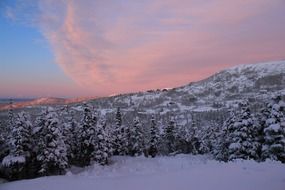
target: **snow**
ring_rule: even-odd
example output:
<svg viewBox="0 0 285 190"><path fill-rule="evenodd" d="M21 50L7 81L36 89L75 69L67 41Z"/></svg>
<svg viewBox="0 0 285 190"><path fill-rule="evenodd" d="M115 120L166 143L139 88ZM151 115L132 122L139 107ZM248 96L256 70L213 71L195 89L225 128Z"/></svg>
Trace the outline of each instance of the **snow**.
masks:
<svg viewBox="0 0 285 190"><path fill-rule="evenodd" d="M276 123L278 124L272 124L268 127L264 129L265 132L269 130L270 131L278 132L281 128L280 129L280 124Z"/></svg>
<svg viewBox="0 0 285 190"><path fill-rule="evenodd" d="M239 143L231 143L229 147L229 149L231 149L236 150L241 148L241 144Z"/></svg>
<svg viewBox="0 0 285 190"><path fill-rule="evenodd" d="M7 156L3 159L2 164L3 166L8 167L13 164L17 163L21 164L19 163L25 163L25 161L26 161L24 156L13 156L9 155Z"/></svg>
<svg viewBox="0 0 285 190"><path fill-rule="evenodd" d="M205 156L179 155L173 157L160 157L152 158L138 157L134 158L130 157L114 157L110 166L104 166L94 165L84 169L78 168L73 168L64 176L59 176L45 177L29 180L25 180L0 184L0 190L47 190L51 189L56 190L85 190L98 189L102 190L107 189L125 190L132 189L140 190L147 189L161 189L166 190L170 189L189 190L193 189L198 190L229 190L250 190L254 189L263 190L284 190L285 184L285 165L278 162L267 160L266 162L260 163L250 160L246 161L236 160L232 162L226 163L215 161L210 159Z"/></svg>
<svg viewBox="0 0 285 190"><path fill-rule="evenodd" d="M273 74L283 69L285 69L285 60L281 60L281 61L261 62L262 63L248 64L244 64L232 67L226 70L229 72L230 72L234 73L238 71L238 72L242 72L242 71L247 69L254 70L259 73L260 76L264 76L269 74Z"/></svg>

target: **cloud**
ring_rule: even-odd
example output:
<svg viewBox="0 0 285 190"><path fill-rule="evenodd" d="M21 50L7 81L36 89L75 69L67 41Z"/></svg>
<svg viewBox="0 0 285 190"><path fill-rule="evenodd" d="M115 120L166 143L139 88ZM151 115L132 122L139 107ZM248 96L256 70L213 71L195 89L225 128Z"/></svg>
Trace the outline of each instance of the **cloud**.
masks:
<svg viewBox="0 0 285 190"><path fill-rule="evenodd" d="M270 1L266 0L221 0L215 1L207 0L203 1L197 0L152 0L134 1L130 0L122 1L109 0L101 1L85 0L81 1L71 0L44 0L39 2L38 26L50 44L56 57L56 61L68 76L72 78L75 82L87 89L92 89L95 94L105 95L122 92L181 85L194 80L198 80L225 67L238 64L278 59L284 59L285 39L283 35L285 31L285 5L283 0Z"/></svg>

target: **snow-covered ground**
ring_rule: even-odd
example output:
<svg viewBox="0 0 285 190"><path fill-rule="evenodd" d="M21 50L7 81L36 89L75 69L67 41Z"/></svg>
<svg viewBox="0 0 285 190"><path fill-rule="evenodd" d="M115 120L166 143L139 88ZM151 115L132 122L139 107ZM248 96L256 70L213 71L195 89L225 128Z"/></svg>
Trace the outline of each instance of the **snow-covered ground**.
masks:
<svg viewBox="0 0 285 190"><path fill-rule="evenodd" d="M139 190L156 190L161 189L166 190L170 189L189 190L264 190L285 190L285 165L278 162L268 161L262 163L258 163L254 161L244 161L240 160L228 163L222 163L209 159L203 156L179 155L174 157L165 157L149 158L139 157L135 158L127 157L114 157L112 165L103 167L96 165L83 169L79 168L73 168L64 176L59 176L45 177L29 180L25 180L0 184L0 190L91 190L95 189L100 190L126 190L130 189Z"/></svg>

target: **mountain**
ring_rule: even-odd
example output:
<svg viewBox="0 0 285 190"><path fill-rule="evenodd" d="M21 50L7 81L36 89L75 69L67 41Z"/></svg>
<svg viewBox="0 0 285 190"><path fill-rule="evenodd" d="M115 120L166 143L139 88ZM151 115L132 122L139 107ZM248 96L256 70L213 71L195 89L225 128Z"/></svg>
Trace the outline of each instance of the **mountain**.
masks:
<svg viewBox="0 0 285 190"><path fill-rule="evenodd" d="M92 99L94 99L94 97L84 98L72 98L68 99L62 98L56 98L51 97L47 98L42 98L34 99L30 100L16 101L12 103L12 108L14 109L21 108L38 106L43 105L60 105L71 104L80 102ZM7 103L0 104L0 110L6 110L10 108L10 105L8 101L5 102Z"/></svg>
<svg viewBox="0 0 285 190"><path fill-rule="evenodd" d="M143 114L155 113L164 114L172 112L179 113L190 111L196 111L194 112L216 110L226 108L245 99L249 100L251 104L264 102L266 100L277 94L285 95L285 61L272 62L242 65L223 70L206 79L197 82L193 82L187 85L172 89L152 90L145 92L126 94L105 98L99 98L91 102L97 108L105 113L114 112L115 108L119 107L128 111L134 111Z"/></svg>
<svg viewBox="0 0 285 190"><path fill-rule="evenodd" d="M31 107L41 105L54 105L73 104L74 109L80 110L80 104L84 101L89 101L97 109L101 110L104 114L113 112L118 107L119 107L126 111L134 111L143 114L156 113L165 114L170 112L201 111L205 111L216 110L228 107L242 100L247 99L252 103L264 102L263 100L268 99L277 94L285 94L285 59L284 61L280 61L261 63L241 65L226 69L213 75L206 79L196 82L192 82L187 85L171 89L151 90L144 92L132 93L100 98L81 98L73 99L51 98L42 98L24 102L14 103L13 108ZM9 105L0 105L0 110L4 110L9 108Z"/></svg>

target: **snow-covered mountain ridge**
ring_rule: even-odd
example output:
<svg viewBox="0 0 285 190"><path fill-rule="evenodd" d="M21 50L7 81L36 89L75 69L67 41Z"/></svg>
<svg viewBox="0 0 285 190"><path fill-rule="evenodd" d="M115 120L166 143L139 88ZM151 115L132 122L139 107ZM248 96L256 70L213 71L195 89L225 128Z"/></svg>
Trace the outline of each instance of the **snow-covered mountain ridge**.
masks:
<svg viewBox="0 0 285 190"><path fill-rule="evenodd" d="M80 104L84 101L89 101L97 108L105 112L113 112L115 108L120 107L129 111L135 111L151 113L166 113L171 110L174 111L201 111L217 109L225 107L234 102L245 99L255 102L269 98L273 95L278 94L285 94L285 60L279 61L251 64L240 65L226 69L198 82L192 82L187 85L171 89L155 90L151 90L143 92L124 94L108 97L92 99L90 98L65 99L57 98L44 98L36 99L28 102L14 103L13 108L31 107L43 105L56 105L71 104L75 106ZM0 109L4 110L9 108L9 105L2 105Z"/></svg>
<svg viewBox="0 0 285 190"><path fill-rule="evenodd" d="M285 89L285 61L280 61L276 62L271 62L255 64L245 65L236 66L232 68L224 70L204 80L184 86L176 90L182 92L187 92L194 95L202 97L206 96L209 98L213 98L217 100L234 99L238 96L247 95L259 95L274 92L281 91Z"/></svg>
<svg viewBox="0 0 285 190"><path fill-rule="evenodd" d="M201 111L214 110L226 107L236 102L247 99L252 103L257 102L264 102L263 100L268 99L277 94L285 95L285 61L278 61L274 62L270 62L244 65L237 66L222 71L206 79L197 82L193 82L187 85L178 88L159 90L152 90L145 92L126 94L105 98L100 98L92 101L98 109L109 111L113 111L116 107L120 107L129 111L134 111L142 113L166 113L170 111L174 112L195 111Z"/></svg>

